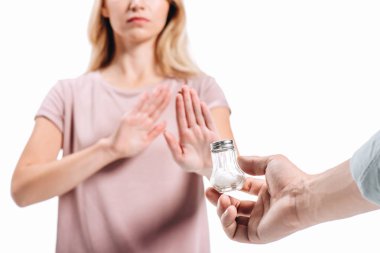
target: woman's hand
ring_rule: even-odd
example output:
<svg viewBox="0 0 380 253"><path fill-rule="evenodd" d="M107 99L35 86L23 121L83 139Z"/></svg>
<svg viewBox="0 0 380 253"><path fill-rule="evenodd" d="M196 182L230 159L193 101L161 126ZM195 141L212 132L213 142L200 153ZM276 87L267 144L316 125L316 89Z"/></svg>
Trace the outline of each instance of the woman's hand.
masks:
<svg viewBox="0 0 380 253"><path fill-rule="evenodd" d="M165 132L165 138L176 162L187 172L194 172L209 178L211 176L212 168L210 149L210 143L218 139L216 131L209 111L206 104L200 101L194 89L191 89L187 86L183 86L180 93L176 98L176 114L179 133L179 141L171 133Z"/></svg>
<svg viewBox="0 0 380 253"><path fill-rule="evenodd" d="M153 93L146 93L142 94L136 106L122 117L119 127L115 133L105 140L109 146L111 151L117 159L135 156L144 149L159 135L163 132L166 126L166 122L155 123L167 106L170 99L170 93L168 87L164 86L158 86Z"/></svg>

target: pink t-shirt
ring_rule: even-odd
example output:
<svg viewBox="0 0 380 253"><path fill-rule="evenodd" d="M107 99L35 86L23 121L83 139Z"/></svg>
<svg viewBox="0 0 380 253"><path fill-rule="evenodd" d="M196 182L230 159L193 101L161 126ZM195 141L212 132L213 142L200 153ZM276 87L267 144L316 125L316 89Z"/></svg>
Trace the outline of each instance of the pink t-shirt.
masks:
<svg viewBox="0 0 380 253"><path fill-rule="evenodd" d="M90 252L109 253L130 252L185 253L210 252L209 235L202 177L193 173L185 173L175 162L162 134L150 144L145 150L135 157L120 160L110 164L59 198L57 252L62 253ZM123 115L135 105L140 94L146 90L154 90L155 84L134 90L123 90L112 86L105 81L99 71L94 71L83 75L78 78L59 81L49 92L36 115L45 117L52 121L63 133L63 155L66 156L91 146L100 139L108 136L116 130ZM187 84L198 92L200 99L206 102L209 107L228 107L224 94L213 78L204 75L187 80ZM175 112L175 96L184 82L177 79L167 79L162 83L168 83L172 93L171 101L159 120L166 120L167 130L176 135L178 134Z"/></svg>

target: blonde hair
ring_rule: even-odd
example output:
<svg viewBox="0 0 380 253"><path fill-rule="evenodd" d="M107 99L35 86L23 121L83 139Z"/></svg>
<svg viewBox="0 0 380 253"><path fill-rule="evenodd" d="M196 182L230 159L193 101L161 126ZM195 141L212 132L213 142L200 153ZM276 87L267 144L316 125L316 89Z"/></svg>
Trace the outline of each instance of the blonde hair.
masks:
<svg viewBox="0 0 380 253"><path fill-rule="evenodd" d="M169 77L180 78L186 79L202 73L197 66L191 59L187 47L187 36L185 28L186 19L184 6L181 0L168 0L170 4L168 16L166 24L163 30L159 35L156 42L155 55L158 68L162 75ZM92 54L89 67L89 71L97 70L109 66L113 59L115 51L114 34L109 19L102 16L101 11L104 0L95 0L89 24L89 39L92 45Z"/></svg>

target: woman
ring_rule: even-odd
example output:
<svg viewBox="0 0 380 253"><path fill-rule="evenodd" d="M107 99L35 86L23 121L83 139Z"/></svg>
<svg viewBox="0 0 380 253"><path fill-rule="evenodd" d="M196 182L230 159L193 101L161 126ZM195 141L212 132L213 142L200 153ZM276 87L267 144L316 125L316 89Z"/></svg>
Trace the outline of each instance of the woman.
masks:
<svg viewBox="0 0 380 253"><path fill-rule="evenodd" d="M190 59L186 50L185 21L184 7L181 0L96 0L89 27L93 52L89 72L77 78L59 81L48 94L36 115L35 127L15 170L12 182L12 195L18 205L24 207L59 195L57 252L210 252L205 201L204 202L202 176L210 177L211 169L209 143L219 138L233 138L229 122L229 109L223 93L213 79L201 73ZM63 149L63 159L57 160L59 150Z"/></svg>

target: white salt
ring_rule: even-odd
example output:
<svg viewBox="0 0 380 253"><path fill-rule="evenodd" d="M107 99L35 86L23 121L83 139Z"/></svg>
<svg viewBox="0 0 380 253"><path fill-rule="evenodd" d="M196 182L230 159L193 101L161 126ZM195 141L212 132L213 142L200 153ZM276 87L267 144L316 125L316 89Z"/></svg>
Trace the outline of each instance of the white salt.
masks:
<svg viewBox="0 0 380 253"><path fill-rule="evenodd" d="M225 171L222 169L218 168L218 169L215 176L215 184L221 187L231 186L232 185L238 183L238 178L237 176Z"/></svg>

